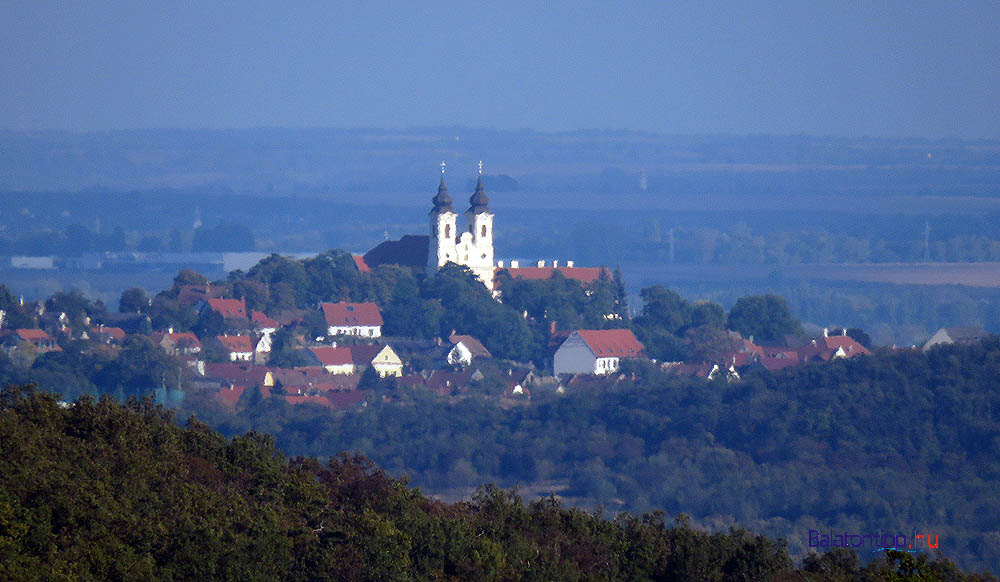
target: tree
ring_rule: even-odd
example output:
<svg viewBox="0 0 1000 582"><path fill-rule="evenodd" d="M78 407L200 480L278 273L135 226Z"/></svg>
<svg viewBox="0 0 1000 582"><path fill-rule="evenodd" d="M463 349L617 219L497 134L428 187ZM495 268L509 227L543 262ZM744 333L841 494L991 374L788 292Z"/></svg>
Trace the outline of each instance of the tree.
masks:
<svg viewBox="0 0 1000 582"><path fill-rule="evenodd" d="M666 289L658 284L641 290L640 295L644 303L642 315L636 319L636 324L641 327L655 327L671 334L676 334L684 327L690 323L691 313L691 305L675 291Z"/></svg>
<svg viewBox="0 0 1000 582"><path fill-rule="evenodd" d="M119 302L119 312L124 313L142 313L150 308L152 303L144 290L137 287L132 287L122 292Z"/></svg>
<svg viewBox="0 0 1000 582"><path fill-rule="evenodd" d="M0 308L4 313L3 319L0 323L0 328L10 329L29 328L34 327L34 323L33 319L5 285L0 284Z"/></svg>
<svg viewBox="0 0 1000 582"><path fill-rule="evenodd" d="M732 330L737 331L745 337L754 337L755 341L766 342L783 342L786 335L802 333L800 323L792 316L788 305L784 298L770 294L760 296L745 296L738 299L736 303L730 311L727 322L727 327Z"/></svg>
<svg viewBox="0 0 1000 582"><path fill-rule="evenodd" d="M53 312L64 312L70 320L76 321L80 321L83 317L101 315L106 311L103 304L99 301L92 302L85 297L82 292L75 290L67 292L63 291L56 292L45 302L46 310Z"/></svg>
<svg viewBox="0 0 1000 582"><path fill-rule="evenodd" d="M213 309L204 308L198 318L197 323L193 326L192 331L202 340L214 337L223 334L226 330L225 320L221 314Z"/></svg>

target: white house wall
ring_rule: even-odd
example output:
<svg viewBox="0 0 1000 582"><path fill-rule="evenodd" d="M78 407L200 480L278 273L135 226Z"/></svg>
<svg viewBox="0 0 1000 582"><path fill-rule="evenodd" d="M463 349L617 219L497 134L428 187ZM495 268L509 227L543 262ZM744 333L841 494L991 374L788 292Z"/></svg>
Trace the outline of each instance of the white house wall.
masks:
<svg viewBox="0 0 1000 582"><path fill-rule="evenodd" d="M554 374L593 374L597 372L595 364L597 359L589 347L575 331L558 349L554 355L553 364Z"/></svg>
<svg viewBox="0 0 1000 582"><path fill-rule="evenodd" d="M347 335L365 337L381 337L381 326L328 326L328 335L332 336L337 335Z"/></svg>

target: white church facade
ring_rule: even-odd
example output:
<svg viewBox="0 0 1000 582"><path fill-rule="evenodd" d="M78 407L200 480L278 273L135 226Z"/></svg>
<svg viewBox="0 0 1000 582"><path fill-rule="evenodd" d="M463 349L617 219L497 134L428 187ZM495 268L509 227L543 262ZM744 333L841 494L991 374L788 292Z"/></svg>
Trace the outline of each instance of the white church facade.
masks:
<svg viewBox="0 0 1000 582"><path fill-rule="evenodd" d="M482 162L475 191L470 198L470 206L465 213L465 228L459 229L458 216L452 206L453 199L448 194L442 164L442 175L437 194L432 200L433 206L430 212L430 234L427 269L429 273L434 273L449 262L468 267L486 287L492 291L495 271L493 233L493 223L494 215L489 207L489 200L485 193L482 178Z"/></svg>

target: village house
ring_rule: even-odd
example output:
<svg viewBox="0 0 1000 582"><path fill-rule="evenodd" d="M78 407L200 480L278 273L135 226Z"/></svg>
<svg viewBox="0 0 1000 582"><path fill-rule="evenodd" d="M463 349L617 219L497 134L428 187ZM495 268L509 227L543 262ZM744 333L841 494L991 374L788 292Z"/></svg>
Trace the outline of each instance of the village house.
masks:
<svg viewBox="0 0 1000 582"><path fill-rule="evenodd" d="M127 334L120 327L100 325L91 327L89 333L89 339L100 343L111 344L121 344L124 340Z"/></svg>
<svg viewBox="0 0 1000 582"><path fill-rule="evenodd" d="M988 337L988 333L982 327L953 327L949 328L942 328L933 334L922 347L922 351L927 351L937 345L944 345L955 344L968 345L982 340Z"/></svg>
<svg viewBox="0 0 1000 582"><path fill-rule="evenodd" d="M591 374L604 375L613 373L620 369L620 360L630 358L645 358L646 354L643 346L629 329L612 329L610 330L575 330L563 343L555 353L553 363L554 373L558 375L563 374Z"/></svg>
<svg viewBox="0 0 1000 582"><path fill-rule="evenodd" d="M270 388L274 386L274 376L271 370L263 366L250 365L235 363L205 363L203 377L207 379L216 380L230 387L239 386L253 386Z"/></svg>
<svg viewBox="0 0 1000 582"><path fill-rule="evenodd" d="M254 344L249 336L241 335L223 335L214 337L217 346L227 355L228 359L232 362L242 361L243 362L249 362L253 361L254 355Z"/></svg>
<svg viewBox="0 0 1000 582"><path fill-rule="evenodd" d="M200 313L207 309L215 312L219 314L226 320L247 320L248 317L245 300L240 299L209 298L198 304L197 311Z"/></svg>
<svg viewBox="0 0 1000 582"><path fill-rule="evenodd" d="M382 336L381 328L383 321L379 308L375 303L368 302L360 303L336 302L334 303L322 303L321 306L327 326L327 335L333 336L338 335L347 335L371 338Z"/></svg>
<svg viewBox="0 0 1000 582"><path fill-rule="evenodd" d="M453 332L449 338L449 342L453 345L446 355L446 359L449 365L467 366L471 364L473 357L493 358L491 354L482 344L479 340L470 335L460 335Z"/></svg>
<svg viewBox="0 0 1000 582"><path fill-rule="evenodd" d="M187 332L174 332L168 329L168 332L159 332L152 335L153 340L168 354L174 356L183 356L199 354L202 348L201 342L193 333Z"/></svg>
<svg viewBox="0 0 1000 582"><path fill-rule="evenodd" d="M846 334L846 330L840 335L829 335L829 330L824 328L822 337L813 340L806 346L798 348L798 353L803 362L818 361L828 361L841 358L849 358L861 355L871 355L870 351L855 340Z"/></svg>
<svg viewBox="0 0 1000 582"><path fill-rule="evenodd" d="M350 350L346 347L331 347L325 346L312 348L308 350L314 357L321 367L331 374L353 374L355 370L354 362Z"/></svg>
<svg viewBox="0 0 1000 582"><path fill-rule="evenodd" d="M3 339L3 344L6 350L10 352L20 345L29 345L34 349L35 353L39 354L56 351L62 351L55 339L50 336L43 329L18 329L13 332L6 332Z"/></svg>
<svg viewBox="0 0 1000 582"><path fill-rule="evenodd" d="M350 374L359 373L372 366L380 377L397 377L402 375L403 363L389 345L368 344L342 347L317 347L309 350L320 364L331 374Z"/></svg>

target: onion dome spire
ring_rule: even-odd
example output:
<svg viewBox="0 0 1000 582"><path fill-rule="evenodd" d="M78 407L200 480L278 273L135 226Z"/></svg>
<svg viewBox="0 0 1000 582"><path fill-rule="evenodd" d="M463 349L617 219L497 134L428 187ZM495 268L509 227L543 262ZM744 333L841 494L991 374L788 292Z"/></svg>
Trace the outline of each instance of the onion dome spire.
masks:
<svg viewBox="0 0 1000 582"><path fill-rule="evenodd" d="M470 212L474 214L487 213L491 212L488 206L489 202L489 199L485 193L482 177L482 160L479 163L479 174L477 184L474 192L470 199Z"/></svg>
<svg viewBox="0 0 1000 582"><path fill-rule="evenodd" d="M435 213L454 212L452 205L453 200L448 193L444 175L446 163L442 160L441 165L441 177L437 194L432 200L434 205L433 212Z"/></svg>

